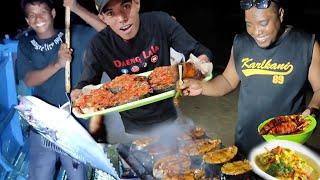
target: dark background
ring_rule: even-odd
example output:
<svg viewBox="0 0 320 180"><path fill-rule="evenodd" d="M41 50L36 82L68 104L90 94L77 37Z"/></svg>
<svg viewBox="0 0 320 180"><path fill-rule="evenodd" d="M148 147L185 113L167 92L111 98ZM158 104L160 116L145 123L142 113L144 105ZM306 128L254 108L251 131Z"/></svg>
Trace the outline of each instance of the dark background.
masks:
<svg viewBox="0 0 320 180"><path fill-rule="evenodd" d="M198 40L214 52L215 67L223 69L228 61L230 50L232 45L232 41L235 34L245 31L243 13L240 9L239 4L239 0L212 0L208 1L202 0L195 1L177 0L141 0L141 12L147 11L158 10L166 11L171 15L175 16L178 22L182 24L189 33ZM302 0L298 1L292 0L283 0L285 11L285 23L303 29L308 32L315 33L319 38L320 30L319 26L320 22L320 5L316 5L317 0ZM20 0L6 0L4 5L2 4L0 13L1 21L1 27L0 34L2 39L4 34L8 34L13 38L27 27L20 6ZM57 12L56 26L60 28L64 28L64 7L62 6L63 0L54 0ZM77 1L91 11L95 12L94 0L79 0ZM72 23L85 23L75 15L71 15Z"/></svg>

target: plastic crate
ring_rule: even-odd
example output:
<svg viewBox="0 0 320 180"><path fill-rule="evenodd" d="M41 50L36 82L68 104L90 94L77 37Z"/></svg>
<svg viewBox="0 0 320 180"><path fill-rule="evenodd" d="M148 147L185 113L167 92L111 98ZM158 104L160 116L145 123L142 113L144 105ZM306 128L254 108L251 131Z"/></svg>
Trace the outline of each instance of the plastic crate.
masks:
<svg viewBox="0 0 320 180"><path fill-rule="evenodd" d="M19 169L16 169L15 164L16 162L22 147L24 144L18 112L12 107L18 103L17 98L16 81L15 77L14 64L14 60L16 55L17 47L17 41L11 41L4 45L0 44L0 110L0 173L0 180L5 179L11 178L18 179L24 179L19 173Z"/></svg>

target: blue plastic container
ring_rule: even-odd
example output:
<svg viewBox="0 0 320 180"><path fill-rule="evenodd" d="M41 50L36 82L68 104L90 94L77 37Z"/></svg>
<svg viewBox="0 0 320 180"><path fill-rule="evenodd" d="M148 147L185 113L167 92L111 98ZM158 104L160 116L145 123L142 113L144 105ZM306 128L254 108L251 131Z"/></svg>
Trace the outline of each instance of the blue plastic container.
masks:
<svg viewBox="0 0 320 180"><path fill-rule="evenodd" d="M0 153L0 180L4 179L13 178L17 179L22 177L15 168L15 164L18 156L21 149L24 144L19 117L13 106L17 104L17 94L15 74L14 67L14 61L16 56L17 48L17 42L6 38L5 44L0 44Z"/></svg>

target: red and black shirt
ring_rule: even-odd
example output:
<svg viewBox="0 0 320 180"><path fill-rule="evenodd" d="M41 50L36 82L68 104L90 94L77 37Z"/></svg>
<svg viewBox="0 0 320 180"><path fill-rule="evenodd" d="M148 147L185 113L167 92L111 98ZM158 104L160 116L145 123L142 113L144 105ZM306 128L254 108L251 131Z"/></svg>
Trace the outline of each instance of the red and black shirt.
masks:
<svg viewBox="0 0 320 180"><path fill-rule="evenodd" d="M193 38L179 23L166 13L162 12L149 12L140 15L140 25L139 30L136 36L128 42L123 40L113 31L108 27L94 37L87 51L84 61L84 70L82 76L82 80L78 85L78 89L90 84L99 84L101 79L102 73L106 72L111 79L123 74L137 74L152 70L156 67L170 65L170 46L179 52L183 53L188 58L190 53L197 55L205 54L212 60L212 55L210 51ZM176 117L176 112L171 99L169 99L121 113L122 118L149 124L150 123L157 122Z"/></svg>

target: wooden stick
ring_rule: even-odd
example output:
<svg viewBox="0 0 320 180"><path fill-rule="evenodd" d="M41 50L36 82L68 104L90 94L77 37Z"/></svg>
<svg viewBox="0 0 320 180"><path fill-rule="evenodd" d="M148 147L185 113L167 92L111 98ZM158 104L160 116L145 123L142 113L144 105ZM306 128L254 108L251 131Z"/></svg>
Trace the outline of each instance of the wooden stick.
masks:
<svg viewBox="0 0 320 180"><path fill-rule="evenodd" d="M71 8L67 7L65 9L65 42L68 48L70 48L70 9ZM70 70L71 62L69 61L66 62L65 71L65 88L67 93L70 93L71 89L70 76Z"/></svg>

